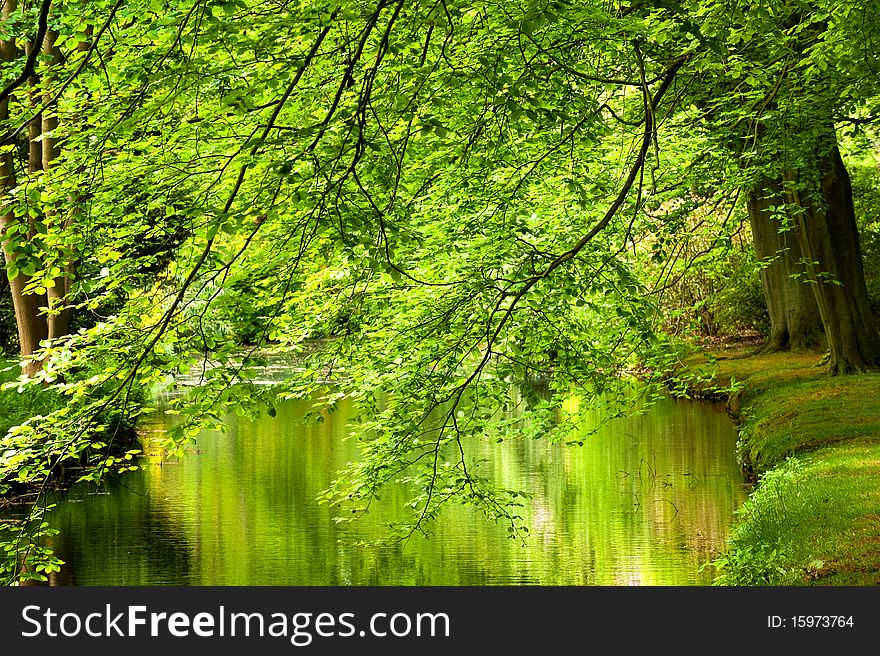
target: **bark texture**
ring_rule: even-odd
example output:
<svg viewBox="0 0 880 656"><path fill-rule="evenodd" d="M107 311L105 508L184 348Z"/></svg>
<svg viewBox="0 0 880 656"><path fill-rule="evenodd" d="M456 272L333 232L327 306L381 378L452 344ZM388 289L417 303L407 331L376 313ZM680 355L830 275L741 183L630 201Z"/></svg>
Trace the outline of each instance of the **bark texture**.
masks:
<svg viewBox="0 0 880 656"><path fill-rule="evenodd" d="M815 176L788 170L785 174L786 195L798 224L801 247L809 265L808 269L830 352L829 370L834 375L860 372L880 367L880 338L869 304L858 232L853 203L851 182L833 134L819 144L815 153Z"/></svg>
<svg viewBox="0 0 880 656"><path fill-rule="evenodd" d="M763 177L756 188L751 191L747 200L748 213L757 257L762 264L761 277L770 320L770 335L761 352L816 350L825 348L825 338L819 311L815 298L808 282L796 226L787 225L786 205L781 181Z"/></svg>
<svg viewBox="0 0 880 656"><path fill-rule="evenodd" d="M71 310L66 306L74 271L72 258L62 257L66 274L55 279L53 287L48 286L45 294L25 293L30 278L20 271L9 282L16 320L20 351L24 363L24 372L32 375L41 369L42 362L32 357L41 348L40 341L62 338L70 332ZM58 125L54 108L48 107L27 126L28 147L25 161L17 162L18 154L14 151L0 154L0 196L5 200L8 192L17 186L17 167L27 176L48 176L53 161L59 156L59 147L54 132ZM42 213L30 212L27 218L16 217L12 210L4 206L0 215L0 239L6 264L11 264L21 257L36 234L36 225L42 221L58 221L54 208L42 208ZM52 64L60 61L61 55L55 44L56 35L50 29L41 44L24 43L26 54L39 47L42 52L45 65L42 80L33 74L18 91L19 98L35 109L41 104L49 105L52 98L50 75ZM19 54L17 45L12 38L0 43L0 61L13 63ZM2 18L7 21L16 8L16 0L2 0ZM9 98L0 103L0 120L9 120ZM39 270L44 263L33 267Z"/></svg>
<svg viewBox="0 0 880 656"><path fill-rule="evenodd" d="M21 356L26 361L24 373L32 374L39 370L41 362L29 358L40 348L40 342L48 337L48 329L45 319L41 314L41 308L46 305L46 296L23 292L30 281L29 277L20 272L15 277L9 280L10 292L12 296ZM13 242L30 239L30 232L28 228L22 231L13 212L5 209L0 216L0 231L5 263L8 265L17 259L19 250ZM7 152L0 155L0 192L3 196L16 186L15 152ZM17 49L13 38L0 43L0 58L4 62L15 61L17 54ZM16 0L4 0L2 7L2 16L5 21L16 8ZM0 103L0 120L9 119L9 97ZM15 235L10 237L7 233L12 226L16 226L17 231Z"/></svg>
<svg viewBox="0 0 880 656"><path fill-rule="evenodd" d="M42 116L42 164L43 174L47 175L60 153L55 132L58 127L58 120L53 107L49 106L52 100L52 66L61 61L61 53L55 45L57 34L52 30L48 30L41 48L47 65L42 81L43 93L43 105L47 108ZM51 341L69 334L72 312L67 303L73 273L72 264L69 260L64 267L66 274L55 278L53 286L47 289L48 315L47 314L48 336ZM53 208L47 208L46 213L48 221L58 221L57 210ZM69 219L62 219L61 224L64 229L68 229L70 225Z"/></svg>

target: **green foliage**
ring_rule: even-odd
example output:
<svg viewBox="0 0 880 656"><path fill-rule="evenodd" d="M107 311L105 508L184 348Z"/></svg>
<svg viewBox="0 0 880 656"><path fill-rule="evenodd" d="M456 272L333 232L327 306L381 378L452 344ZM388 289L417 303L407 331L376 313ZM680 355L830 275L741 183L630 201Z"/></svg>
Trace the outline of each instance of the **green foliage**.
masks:
<svg viewBox="0 0 880 656"><path fill-rule="evenodd" d="M706 248L704 254L692 258L663 293L663 305L667 319L665 327L669 333L688 337L728 337L751 333L766 335L769 329L769 322L764 294L754 253L750 245L741 243L734 247L725 241L726 245L718 250Z"/></svg>
<svg viewBox="0 0 880 656"><path fill-rule="evenodd" d="M711 306L721 335L736 335L746 332L755 332L761 335L767 335L769 331L769 321L764 293L759 276L759 270L750 252L740 257L731 258L726 271L722 272L722 278L727 282L711 300Z"/></svg>
<svg viewBox="0 0 880 656"><path fill-rule="evenodd" d="M47 171L22 177L5 195L8 275L27 274L31 292L43 294L77 264L69 301L80 317L74 333L45 346L43 370L32 379L65 402L7 435L3 475L25 485L101 443L112 424L130 425L149 408L139 391L187 377L195 389L172 409L182 417L168 450L182 455L199 429L219 426L227 411L261 412L279 396L301 397L334 384L328 405L341 394L354 399L360 413L353 433L363 453L324 498L365 509L395 479L412 484L412 518L403 531L421 530L449 501L472 504L521 535L520 491L501 489L468 467L468 446L487 440L564 436L579 416L551 422L571 395L628 408L622 376L638 368L659 380L671 364L664 327L703 316L707 332L761 325L753 265L738 234L737 193L782 160L805 176L834 119L880 93L869 59L880 29L847 1L831 21L825 3L637 3L625 9L607 3L491 2L302 3L137 1L121 2L63 2L51 17L64 58L38 62L42 91L58 90L56 138L62 152ZM266 346L299 360L299 373L273 388L252 384L260 362L253 349ZM25 93L15 93L4 130L19 129L33 112ZM4 22L5 37L32 32L32 7ZM537 379L547 383L544 395L512 401L510 387ZM110 461L96 446L86 478L100 481ZM25 65L21 55L1 70L6 83ZM76 48L92 32L94 50Z"/></svg>
<svg viewBox="0 0 880 656"><path fill-rule="evenodd" d="M7 577L14 573L18 581L47 581L49 574L59 571L63 563L45 543L46 539L58 534L58 530L49 527L48 523L41 520L45 510L50 510L52 506L48 506L34 513L28 522L17 520L0 521L0 544L3 544L3 554L0 558L0 575Z"/></svg>
<svg viewBox="0 0 880 656"><path fill-rule="evenodd" d="M786 464L766 473L762 478L759 487L736 513L737 525L729 537L729 550L711 564L720 572L713 582L717 585L792 585L802 582L803 572L795 565L789 552L791 548L790 526L804 522L815 510L816 495L814 489L803 485L804 469L799 460L789 459Z"/></svg>
<svg viewBox="0 0 880 656"><path fill-rule="evenodd" d="M5 276L0 278L0 353L12 355L18 351L18 337L15 317L11 294L9 292L8 281Z"/></svg>
<svg viewBox="0 0 880 656"><path fill-rule="evenodd" d="M878 454L878 445L875 437L832 449L822 449L807 457L789 459L763 476L758 487L737 513L737 522L728 540L728 551L710 564L718 570L715 585L862 585L876 583L871 574L876 571L878 556L872 537L876 532L876 505L880 492L871 460Z"/></svg>
<svg viewBox="0 0 880 656"><path fill-rule="evenodd" d="M15 384L20 374L19 362L15 360L0 360L0 435L5 435L12 427L20 424L31 418L51 412L58 404L58 398L54 391L32 386L25 387L19 390Z"/></svg>
<svg viewBox="0 0 880 656"><path fill-rule="evenodd" d="M98 483L111 472L123 472L138 468L133 461L140 450L134 442L133 424L138 414L126 405L143 402L144 390L133 388L128 398L118 405L92 411L90 425L78 425L75 413L72 418L66 403L71 396L58 388L76 386L77 380L67 380L63 385L46 386L20 379L19 361L4 361L0 376L0 497L18 499L44 496L46 492L76 480L92 480ZM15 512L10 521L0 522L0 534L6 558L0 560L0 576L5 580L46 580L46 574L57 571L61 564L46 539L57 533L42 520L48 507L41 503L33 503L23 512ZM58 421L65 430L54 434L46 428L51 426Z"/></svg>
<svg viewBox="0 0 880 656"><path fill-rule="evenodd" d="M865 266L865 275L870 305L875 317L880 318L880 218L880 158L877 137L871 138L864 134L852 147L855 153L868 153L859 159L849 160L849 167L853 188L854 203L859 227L862 255Z"/></svg>

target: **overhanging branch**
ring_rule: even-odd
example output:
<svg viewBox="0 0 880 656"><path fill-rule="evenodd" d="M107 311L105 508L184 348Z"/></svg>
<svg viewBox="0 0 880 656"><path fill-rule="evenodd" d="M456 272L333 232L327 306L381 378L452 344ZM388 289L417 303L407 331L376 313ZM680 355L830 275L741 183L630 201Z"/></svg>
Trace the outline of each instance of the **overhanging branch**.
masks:
<svg viewBox="0 0 880 656"><path fill-rule="evenodd" d="M3 89L0 93L0 103L5 100L20 86L26 82L28 78L34 74L36 61L40 51L40 47L34 47L29 54L22 72ZM34 44L41 44L48 30L48 16L51 5L51 0L43 0L38 19L38 24L37 33L34 40Z"/></svg>

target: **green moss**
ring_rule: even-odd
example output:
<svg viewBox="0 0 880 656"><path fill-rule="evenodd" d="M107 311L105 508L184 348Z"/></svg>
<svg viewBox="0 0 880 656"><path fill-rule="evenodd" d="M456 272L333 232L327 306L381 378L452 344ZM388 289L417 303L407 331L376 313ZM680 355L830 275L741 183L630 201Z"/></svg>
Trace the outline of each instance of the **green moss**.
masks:
<svg viewBox="0 0 880 656"><path fill-rule="evenodd" d="M779 353L752 355L747 349L734 349L716 353L704 353L692 355L685 359L678 375L691 391L699 393L709 390L718 390L726 394L735 391L752 395L781 384L798 381L825 379L824 370L821 366L821 356L814 353ZM740 389L747 382L746 390Z"/></svg>
<svg viewBox="0 0 880 656"><path fill-rule="evenodd" d="M791 382L772 387L754 397L742 410L742 430L739 445L740 456L751 463L756 473L760 474L774 466L787 457L829 445L848 442L854 439L880 439L880 374L868 374L860 376Z"/></svg>
<svg viewBox="0 0 880 656"><path fill-rule="evenodd" d="M880 382L880 374L839 377L825 376L815 354L772 354L750 357L722 354L712 359L690 359L689 366L703 369L697 377L708 387L727 388L741 426L738 455L759 479L759 485L739 513L726 553L713 564L720 569L715 583L725 585L880 585Z"/></svg>

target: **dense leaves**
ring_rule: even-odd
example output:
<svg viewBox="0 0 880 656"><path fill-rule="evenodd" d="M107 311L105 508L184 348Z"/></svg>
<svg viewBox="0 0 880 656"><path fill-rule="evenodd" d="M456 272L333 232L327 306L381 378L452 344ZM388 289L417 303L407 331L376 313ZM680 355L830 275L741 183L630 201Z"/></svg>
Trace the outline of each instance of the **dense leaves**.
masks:
<svg viewBox="0 0 880 656"><path fill-rule="evenodd" d="M324 497L362 511L395 479L414 483L413 517L403 534L422 529L448 500L472 504L519 536L526 530L516 512L524 491L498 489L482 477L467 448L476 440L567 439L580 416L559 409L574 394L622 412L635 404L620 376L636 369L659 380L673 363L668 296L690 268L730 254L743 225L740 191L783 161L806 177L816 142L840 120L865 128L877 93L873 49L878 20L864 3L837 3L832 13L820 3L731 3L417 2L289 2L134 0L130 2L53 2L48 25L61 56L36 58L35 83L45 98L13 88L4 144L22 172L5 193L8 277L27 276L30 291L43 295L64 278L76 322L69 334L43 343L39 370L21 384L55 388L64 403L10 431L0 447L0 491L43 489L60 461L86 458L85 479L99 481L109 470L131 467L131 455L102 449L115 428L150 410L142 390L186 377L196 385L171 411L182 415L168 452L182 455L199 429L221 425L226 413L271 412L276 399L321 394L330 406L343 395L356 399L361 419L352 429L363 454ZM50 134L60 149L50 168L25 174L27 121L40 109L58 119ZM287 354L299 373L272 387L253 382L265 350ZM3 22L3 39L24 42L35 34L37 5L23 2ZM4 81L14 84L28 64L22 49L3 68Z"/></svg>

